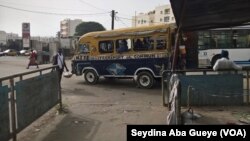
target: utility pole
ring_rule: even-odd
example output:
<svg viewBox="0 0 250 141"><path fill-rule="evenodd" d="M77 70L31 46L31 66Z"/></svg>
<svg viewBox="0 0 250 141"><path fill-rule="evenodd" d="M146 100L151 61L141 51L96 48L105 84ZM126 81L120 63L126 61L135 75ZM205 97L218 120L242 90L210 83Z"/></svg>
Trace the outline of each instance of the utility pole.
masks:
<svg viewBox="0 0 250 141"><path fill-rule="evenodd" d="M111 24L111 30L115 29L114 28L114 24L115 12L113 9L111 12L111 19L112 17Z"/></svg>
<svg viewBox="0 0 250 141"><path fill-rule="evenodd" d="M137 23L136 10L135 12L135 22L134 20L135 24L135 28Z"/></svg>

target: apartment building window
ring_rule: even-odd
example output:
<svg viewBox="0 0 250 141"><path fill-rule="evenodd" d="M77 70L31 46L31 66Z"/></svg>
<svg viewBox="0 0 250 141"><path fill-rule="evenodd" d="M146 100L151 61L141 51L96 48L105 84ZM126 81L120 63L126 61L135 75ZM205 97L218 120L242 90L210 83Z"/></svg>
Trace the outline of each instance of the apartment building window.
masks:
<svg viewBox="0 0 250 141"><path fill-rule="evenodd" d="M140 20L138 20L138 24L140 24Z"/></svg>
<svg viewBox="0 0 250 141"><path fill-rule="evenodd" d="M164 17L164 22L169 22L169 17Z"/></svg>
<svg viewBox="0 0 250 141"><path fill-rule="evenodd" d="M160 14L163 14L163 11L160 11Z"/></svg>
<svg viewBox="0 0 250 141"><path fill-rule="evenodd" d="M150 22L153 23L155 21L151 20Z"/></svg>
<svg viewBox="0 0 250 141"><path fill-rule="evenodd" d="M170 9L165 9L165 14L170 14Z"/></svg>
<svg viewBox="0 0 250 141"><path fill-rule="evenodd" d="M162 18L160 18L160 22L162 22Z"/></svg>
<svg viewBox="0 0 250 141"><path fill-rule="evenodd" d="M144 20L144 23L146 23L146 20Z"/></svg>

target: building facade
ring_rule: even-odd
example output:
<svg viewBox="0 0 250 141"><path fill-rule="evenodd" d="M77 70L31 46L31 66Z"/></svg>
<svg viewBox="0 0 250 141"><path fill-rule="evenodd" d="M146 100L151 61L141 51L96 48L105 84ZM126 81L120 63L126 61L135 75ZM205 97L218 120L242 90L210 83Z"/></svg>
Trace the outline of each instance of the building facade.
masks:
<svg viewBox="0 0 250 141"><path fill-rule="evenodd" d="M164 5L155 7L155 9L146 13L141 13L138 15L132 17L132 27L145 26L150 25L154 25L164 23L168 24L173 23L175 23L175 20L174 15L172 11L172 9L170 4L166 5Z"/></svg>
<svg viewBox="0 0 250 141"><path fill-rule="evenodd" d="M0 31L0 44L2 45L6 45L7 39L7 33L4 31Z"/></svg>
<svg viewBox="0 0 250 141"><path fill-rule="evenodd" d="M60 35L62 38L66 38L72 36L74 36L75 32L75 30L76 26L80 24L81 22L82 24L82 20L80 19L71 20L69 19L64 19L64 20L60 22Z"/></svg>
<svg viewBox="0 0 250 141"><path fill-rule="evenodd" d="M13 41L17 40L21 40L21 36L20 38L17 33L7 33L7 40L13 40Z"/></svg>

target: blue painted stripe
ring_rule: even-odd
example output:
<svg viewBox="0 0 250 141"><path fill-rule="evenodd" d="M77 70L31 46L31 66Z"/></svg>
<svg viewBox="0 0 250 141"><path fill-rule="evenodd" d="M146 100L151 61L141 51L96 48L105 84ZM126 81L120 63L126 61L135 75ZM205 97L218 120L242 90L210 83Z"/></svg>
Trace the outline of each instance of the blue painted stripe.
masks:
<svg viewBox="0 0 250 141"><path fill-rule="evenodd" d="M241 65L245 64L249 64L250 66L250 61L233 61L237 64L241 64Z"/></svg>

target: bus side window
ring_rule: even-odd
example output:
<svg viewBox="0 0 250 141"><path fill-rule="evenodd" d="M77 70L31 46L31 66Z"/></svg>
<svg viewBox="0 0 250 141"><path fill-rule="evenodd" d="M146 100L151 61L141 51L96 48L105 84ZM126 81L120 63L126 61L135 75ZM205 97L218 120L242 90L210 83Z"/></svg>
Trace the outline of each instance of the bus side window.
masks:
<svg viewBox="0 0 250 141"><path fill-rule="evenodd" d="M166 44L167 46L166 42L167 44L166 40L166 36L160 36L156 37L156 49L166 49Z"/></svg>
<svg viewBox="0 0 250 141"><path fill-rule="evenodd" d="M112 53L114 51L113 42L111 41L100 41L99 44L99 49L100 53Z"/></svg>

